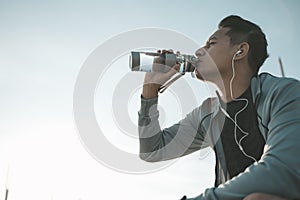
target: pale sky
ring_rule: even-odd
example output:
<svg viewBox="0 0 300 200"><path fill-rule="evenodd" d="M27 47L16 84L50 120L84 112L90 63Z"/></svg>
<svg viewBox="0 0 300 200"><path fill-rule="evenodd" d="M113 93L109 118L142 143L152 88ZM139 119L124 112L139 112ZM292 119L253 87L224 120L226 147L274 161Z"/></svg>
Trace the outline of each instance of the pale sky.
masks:
<svg viewBox="0 0 300 200"><path fill-rule="evenodd" d="M119 172L96 160L85 148L76 129L73 113L73 95L75 83L82 66L92 52L108 40L127 31L151 27L174 31L186 36L197 42L200 47L215 30L220 20L233 13L260 25L267 36L270 56L260 71L267 71L277 76L281 76L277 57L282 58L286 76L300 79L300 71L297 63L300 29L299 23L300 13L300 2L296 0L251 1L243 2L239 0L221 1L204 1L200 0L182 1L108 1L74 1L66 0L40 1L0 0L0 92L0 199L4 197L4 191L7 184L10 190L9 200L18 200L29 199L33 200L48 199L58 200L131 199L178 199L184 195L194 196L213 186L214 178L214 157L211 151L205 150L180 159L168 167L152 173L138 174ZM95 112L98 122L108 140L117 148L138 155L138 142L136 133L124 134L113 113L112 102L114 91L119 82L128 71L128 55L119 55L119 59L114 61L99 82L95 96ZM162 126L167 126L177 122L184 114L180 104L185 103L176 97L176 85L161 96L160 107L163 116ZM183 79L191 86L199 104L210 94L204 84L186 75ZM126 109L132 123L136 123L139 104L140 89L136 89L131 95ZM143 74L136 75L142 81ZM103 149L103 153L111 153Z"/></svg>

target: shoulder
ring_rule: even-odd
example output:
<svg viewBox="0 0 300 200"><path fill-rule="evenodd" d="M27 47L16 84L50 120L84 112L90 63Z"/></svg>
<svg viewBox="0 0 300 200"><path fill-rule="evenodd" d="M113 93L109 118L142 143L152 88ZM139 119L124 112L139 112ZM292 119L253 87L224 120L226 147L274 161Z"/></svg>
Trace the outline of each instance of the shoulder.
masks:
<svg viewBox="0 0 300 200"><path fill-rule="evenodd" d="M268 89L279 90L284 88L288 86L293 86L291 85L299 86L299 80L292 78L281 77L277 77L268 73L261 73L258 77L258 78L261 83L262 89Z"/></svg>
<svg viewBox="0 0 300 200"><path fill-rule="evenodd" d="M281 77L277 77L268 73L261 73L257 78L257 83L258 81L257 87L259 87L259 92L263 99L264 98L284 98L288 99L295 98L300 98L300 84L299 80L292 78Z"/></svg>
<svg viewBox="0 0 300 200"><path fill-rule="evenodd" d="M255 98L254 102L257 107L257 111L258 115L262 117L263 122L265 126L270 119L270 117L279 113L287 113L285 114L299 112L300 108L300 83L297 79L289 78L277 77L267 73L263 73L255 78L254 83L256 89L257 89ZM293 112L285 112L288 110Z"/></svg>
<svg viewBox="0 0 300 200"><path fill-rule="evenodd" d="M218 101L216 97L212 97L204 100L201 104L201 105L195 108L187 115L189 118L196 119L200 120L200 121L208 115L214 113L218 106Z"/></svg>
<svg viewBox="0 0 300 200"><path fill-rule="evenodd" d="M219 102L217 97L210 97L203 101L202 105L201 106L201 111L202 115L209 114L213 113L214 112L218 109L219 103Z"/></svg>

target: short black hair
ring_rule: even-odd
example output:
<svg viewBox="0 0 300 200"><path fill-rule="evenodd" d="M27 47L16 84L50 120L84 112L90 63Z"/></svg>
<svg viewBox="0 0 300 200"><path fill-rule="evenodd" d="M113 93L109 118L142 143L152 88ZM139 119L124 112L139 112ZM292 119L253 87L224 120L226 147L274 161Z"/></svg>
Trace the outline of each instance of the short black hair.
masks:
<svg viewBox="0 0 300 200"><path fill-rule="evenodd" d="M238 44L246 41L249 45L248 61L253 73L257 74L260 68L268 56L267 47L267 41L265 35L259 26L253 23L238 16L234 15L230 15L222 20L219 24L219 28L223 27L224 28L226 27L231 29L226 33L231 39L231 44Z"/></svg>

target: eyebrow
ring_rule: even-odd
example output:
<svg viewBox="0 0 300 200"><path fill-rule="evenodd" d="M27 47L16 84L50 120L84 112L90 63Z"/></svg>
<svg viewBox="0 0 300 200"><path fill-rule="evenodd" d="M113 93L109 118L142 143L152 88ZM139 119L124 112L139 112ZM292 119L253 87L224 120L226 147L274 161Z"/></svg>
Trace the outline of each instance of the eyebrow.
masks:
<svg viewBox="0 0 300 200"><path fill-rule="evenodd" d="M215 36L211 36L208 41L212 40L216 39L215 40L219 39Z"/></svg>

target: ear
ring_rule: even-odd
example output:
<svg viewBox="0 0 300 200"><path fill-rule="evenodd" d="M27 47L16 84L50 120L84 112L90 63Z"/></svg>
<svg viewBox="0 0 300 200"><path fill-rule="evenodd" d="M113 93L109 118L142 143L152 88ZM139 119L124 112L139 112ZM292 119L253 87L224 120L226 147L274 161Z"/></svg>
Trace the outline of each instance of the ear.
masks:
<svg viewBox="0 0 300 200"><path fill-rule="evenodd" d="M249 44L246 42L242 42L244 43L240 43L238 46L238 49L235 54L235 60L240 60L244 58L248 55L249 49Z"/></svg>

